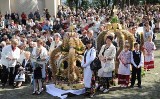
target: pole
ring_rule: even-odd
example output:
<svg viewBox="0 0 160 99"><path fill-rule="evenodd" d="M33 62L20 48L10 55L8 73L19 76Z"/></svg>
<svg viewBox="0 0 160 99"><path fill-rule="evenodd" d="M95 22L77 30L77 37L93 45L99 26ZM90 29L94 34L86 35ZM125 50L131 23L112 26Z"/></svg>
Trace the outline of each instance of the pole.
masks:
<svg viewBox="0 0 160 99"><path fill-rule="evenodd" d="M9 14L11 14L11 1L9 0Z"/></svg>

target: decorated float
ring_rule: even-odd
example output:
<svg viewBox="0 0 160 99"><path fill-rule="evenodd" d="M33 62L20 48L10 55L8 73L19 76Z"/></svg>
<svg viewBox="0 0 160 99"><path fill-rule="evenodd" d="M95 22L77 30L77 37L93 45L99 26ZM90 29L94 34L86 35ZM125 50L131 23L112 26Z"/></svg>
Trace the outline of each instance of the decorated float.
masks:
<svg viewBox="0 0 160 99"><path fill-rule="evenodd" d="M114 16L111 21L111 23L109 23L106 25L106 29L98 36L96 42L97 40L97 49L99 53L100 49L102 48L100 47L106 43L104 42L107 36L110 35L114 36L114 39L117 40L113 43L116 43L117 50L115 62L116 63L115 68L115 74L119 73L118 72L119 60L117 58L120 53L123 49L125 43L129 43L130 45L130 50L133 50L133 46L135 41L134 35L127 30L123 28L121 24L120 24L117 16ZM144 44L143 36L143 33L140 33L141 44L140 45L142 49L142 45Z"/></svg>
<svg viewBox="0 0 160 99"><path fill-rule="evenodd" d="M64 90L75 90L84 88L83 77L83 71L81 67L82 54L84 53L85 48L81 40L78 38L76 36L77 33L73 32L67 32L68 36L63 39L63 41L62 45L57 48L51 53L50 62L52 69L53 77L53 81L55 85L55 87Z"/></svg>
<svg viewBox="0 0 160 99"><path fill-rule="evenodd" d="M52 69L53 76L52 74L54 85L55 83L55 87L64 90L75 90L82 89L84 88L83 77L83 70L81 67L82 54L84 53L85 49L85 47L82 42L77 36L77 33L73 32L67 32L68 36L63 39L63 42L61 46L52 51L50 58L50 62ZM104 42L107 36L110 35L114 36L115 40L116 38L117 48L117 52L115 62L116 63L115 70L116 75L118 72L119 61L117 58L120 52L122 51L125 44L125 43L129 43L130 45L130 50L133 50L133 46L135 41L134 35L127 30L122 27L118 20L117 16L116 16L112 18L111 23L106 25L106 30L99 34L96 41L97 45L97 51L99 52L101 48L102 45L105 44ZM141 33L141 47L143 44L143 33Z"/></svg>

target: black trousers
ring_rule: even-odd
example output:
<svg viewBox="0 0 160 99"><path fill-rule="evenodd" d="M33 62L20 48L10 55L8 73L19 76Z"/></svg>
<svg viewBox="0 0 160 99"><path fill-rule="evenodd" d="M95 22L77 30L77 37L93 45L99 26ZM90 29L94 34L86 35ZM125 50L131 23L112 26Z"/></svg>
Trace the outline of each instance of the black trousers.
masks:
<svg viewBox="0 0 160 99"><path fill-rule="evenodd" d="M102 85L104 87L102 88L109 89L110 85L109 81L110 81L111 78L107 77L103 77L99 78L99 86L98 90Z"/></svg>
<svg viewBox="0 0 160 99"><path fill-rule="evenodd" d="M2 76L1 81L3 85L4 83L4 86L7 82L8 77L9 79L9 85L13 85L14 84L15 74L15 67L11 67L8 69L9 68L5 68L7 67L3 65Z"/></svg>
<svg viewBox="0 0 160 99"><path fill-rule="evenodd" d="M26 25L26 21L27 20L23 19L21 20L22 24Z"/></svg>
<svg viewBox="0 0 160 99"><path fill-rule="evenodd" d="M136 78L137 78L138 82L138 86L141 86L141 68L137 68L133 66L132 67L132 73L131 82L131 86L134 86Z"/></svg>
<svg viewBox="0 0 160 99"><path fill-rule="evenodd" d="M2 76L2 69L0 69L0 80Z"/></svg>

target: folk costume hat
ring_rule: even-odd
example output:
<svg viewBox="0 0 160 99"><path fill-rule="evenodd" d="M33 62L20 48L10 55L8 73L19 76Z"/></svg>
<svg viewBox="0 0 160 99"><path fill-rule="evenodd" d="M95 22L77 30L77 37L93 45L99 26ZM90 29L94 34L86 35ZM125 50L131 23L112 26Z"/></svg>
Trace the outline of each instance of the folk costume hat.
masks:
<svg viewBox="0 0 160 99"><path fill-rule="evenodd" d="M60 38L61 38L61 35L59 33L55 33L54 36L54 37L57 36Z"/></svg>

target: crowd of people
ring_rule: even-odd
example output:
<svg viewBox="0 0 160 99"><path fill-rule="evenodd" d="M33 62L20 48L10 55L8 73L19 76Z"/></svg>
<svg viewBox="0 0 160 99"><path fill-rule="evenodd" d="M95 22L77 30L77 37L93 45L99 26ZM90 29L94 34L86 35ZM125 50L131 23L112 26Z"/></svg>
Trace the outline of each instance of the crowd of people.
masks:
<svg viewBox="0 0 160 99"><path fill-rule="evenodd" d="M101 48L100 52L96 55L96 39L100 33L106 29L107 24L110 24L111 18L111 8L101 8L97 9L93 8L90 8L86 10L82 9L78 9L78 11L72 10L69 8L64 9L60 9L58 12L56 17L50 15L47 9L44 9L43 15L40 15L39 11L32 12L27 16L24 11L19 17L19 14L15 12L11 13L12 14L7 13L4 15L0 14L0 40L1 61L0 76L3 89L7 85L8 80L10 86L19 87L22 85L22 82L26 81L26 78L33 79L32 84L33 82L34 88L33 94L42 94L44 82L48 82L52 78L52 74L49 65L47 65L50 54L57 47L62 44L62 40L66 37L70 26L74 26L74 30L77 34L77 37L80 38L86 47L86 50L81 64L84 69L84 82L87 96L92 96L94 92L91 92L92 86L92 71L90 67L91 60L92 62L97 55L101 61L101 69L97 70L98 74L97 76L99 81L97 89L105 93L109 91L109 81L113 76L113 72L115 68L114 60L116 56L116 47L118 46L113 45L113 41L119 45L117 41L113 35L107 36L105 43ZM135 50L131 51L129 43L125 43L123 51L119 54L118 58L120 62L118 70L118 83L122 87L128 87L130 80L130 74L131 76L131 87L133 88L137 77L138 81L138 87L141 88L141 69L144 65L145 70L154 69L154 57L153 52L156 48L153 42L156 36L155 33L158 33L160 30L160 8L155 5L148 5L146 6L125 6L124 10L120 9L119 6L116 13L123 28L129 31L134 35L136 42L134 45L134 49ZM144 37L144 42L145 42L143 47L144 51L142 52L139 44L141 44L140 35L138 30L141 26ZM132 73L131 75L130 68L132 66Z"/></svg>

